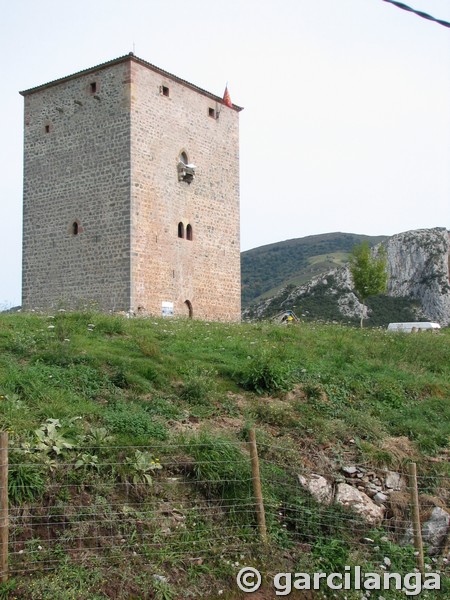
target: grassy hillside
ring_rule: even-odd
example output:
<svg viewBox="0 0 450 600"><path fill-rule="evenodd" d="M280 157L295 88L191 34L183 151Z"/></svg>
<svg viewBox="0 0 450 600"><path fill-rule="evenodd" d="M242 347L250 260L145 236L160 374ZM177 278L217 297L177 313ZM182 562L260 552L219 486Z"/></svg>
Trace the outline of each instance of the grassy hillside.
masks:
<svg viewBox="0 0 450 600"><path fill-rule="evenodd" d="M370 244L374 245L384 240L387 236L369 236L346 233L328 233L289 240L252 249L241 254L242 292L242 303L244 308L261 296L266 297L273 295L280 288L290 284L298 285L307 281L316 275L327 271L333 268L343 266L353 246L364 240L368 240Z"/></svg>
<svg viewBox="0 0 450 600"><path fill-rule="evenodd" d="M343 565L365 564L377 570L387 555L394 571L407 572L416 564L412 546L400 547L398 530L409 520L404 496L392 502L389 522L372 529L347 509L318 504L298 486L297 474L312 472L339 477L342 465L359 464L371 470L392 469L404 473L409 460L417 461L423 514L435 505L450 505L450 472L447 456L450 427L450 330L434 335L406 335L328 325L303 324L286 327L264 324L225 324L153 319L127 319L96 314L59 312L54 315L0 314L0 423L10 434L11 583L0 587L0 597L77 599L134 598L240 598L234 579L241 565L258 566L268 576L280 571L343 570ZM248 427L256 427L269 541L265 548L259 542L253 505L247 439ZM439 559L429 567L435 570L445 568ZM442 599L450 590L445 579ZM402 598L401 593L391 592L388 598ZM347 598L361 598L349 591Z"/></svg>

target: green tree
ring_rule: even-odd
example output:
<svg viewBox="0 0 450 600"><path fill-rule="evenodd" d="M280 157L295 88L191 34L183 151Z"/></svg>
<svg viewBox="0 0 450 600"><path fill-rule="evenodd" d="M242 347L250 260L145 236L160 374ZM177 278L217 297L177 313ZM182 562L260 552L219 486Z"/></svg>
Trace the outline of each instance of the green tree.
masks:
<svg viewBox="0 0 450 600"><path fill-rule="evenodd" d="M354 289L360 301L364 306L368 297L381 294L386 290L388 277L386 267L387 263L386 252L383 246L379 247L377 254L373 254L367 241L363 241L362 243L353 247L350 257L350 269L352 276ZM364 308L362 308L360 325L363 327L364 313Z"/></svg>

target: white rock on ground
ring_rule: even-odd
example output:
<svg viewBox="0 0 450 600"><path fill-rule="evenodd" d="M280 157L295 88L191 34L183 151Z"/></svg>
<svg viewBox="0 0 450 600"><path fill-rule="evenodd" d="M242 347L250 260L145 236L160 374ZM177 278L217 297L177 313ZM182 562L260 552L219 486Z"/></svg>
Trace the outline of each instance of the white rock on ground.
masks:
<svg viewBox="0 0 450 600"><path fill-rule="evenodd" d="M384 507L379 506L373 502L367 494L345 483L338 484L335 498L335 502L343 506L349 507L364 518L369 524L378 525L382 522L385 511Z"/></svg>
<svg viewBox="0 0 450 600"><path fill-rule="evenodd" d="M329 505L333 499L333 486L324 477L317 474L312 474L307 476L298 475L298 479L301 486L309 492L317 502Z"/></svg>

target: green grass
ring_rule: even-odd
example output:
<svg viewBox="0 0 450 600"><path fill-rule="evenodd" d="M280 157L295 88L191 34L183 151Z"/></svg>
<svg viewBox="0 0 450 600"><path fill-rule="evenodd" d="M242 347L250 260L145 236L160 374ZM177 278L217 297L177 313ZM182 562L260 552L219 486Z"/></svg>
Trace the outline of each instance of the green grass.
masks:
<svg viewBox="0 0 450 600"><path fill-rule="evenodd" d="M217 416L229 393L281 395L301 385L304 393L293 402L293 410L304 414L302 427L309 422L322 432L330 429L327 420L339 421L349 434L377 440L386 435L405 436L418 443L425 453L435 454L447 445L449 432L448 406L450 350L448 330L436 335L406 336L375 330L362 330L331 325L303 324L286 328L266 324L246 325L150 320L128 320L102 315L57 313L53 318L27 315L2 315L0 323L0 392L4 397L0 417L2 425L21 438L48 418L67 418L81 416L89 423L102 423L118 435L126 435L129 442L147 435L162 439L164 419L174 419L209 406L214 408L211 414ZM265 411L269 420L276 418L270 408ZM264 422L262 404L257 417Z"/></svg>
<svg viewBox="0 0 450 600"><path fill-rule="evenodd" d="M242 553L247 561L259 560L266 571L281 570L286 552L296 555L298 543L310 549L284 565L285 570L336 568L364 557L355 552L354 540L361 537L364 525L340 509L317 505L297 486L297 475L305 463L317 472L332 460L337 468L346 460L401 470L413 456L425 481L420 491L448 502L449 489L442 485L442 476L450 477L447 461L436 462L448 448L450 433L450 330L435 335L404 335L378 330L306 323L285 327L268 324L226 324L154 319L129 320L97 314L59 312L52 315L0 314L0 427L10 432L11 452L10 499L17 511L35 503L64 514L65 526L60 543L95 534L89 515L100 515L107 521L121 509L114 534L126 540L122 549L105 548L105 562L92 552L84 558L94 566L73 559L55 543L51 548L38 535L30 539L25 528L16 534L44 566L47 558L56 566L50 574L39 568L32 578L14 577L17 598L108 598L112 587L117 598L137 597L178 598L187 588L194 597L217 598L217 589L234 589L232 563ZM255 532L248 450L246 444L248 427L257 427L270 547L261 552ZM135 446L146 446L151 456L160 459L164 469L152 473L153 484L135 486ZM63 447L61 452L35 450L38 430L52 419L58 420L58 444L68 440L75 448ZM390 539L388 549L399 565L407 565L411 555ZM162 504L176 507L184 518L173 523L158 507ZM88 515L81 522L75 509L81 491ZM152 579L155 572L168 577L167 581ZM197 563L197 553L209 557Z"/></svg>

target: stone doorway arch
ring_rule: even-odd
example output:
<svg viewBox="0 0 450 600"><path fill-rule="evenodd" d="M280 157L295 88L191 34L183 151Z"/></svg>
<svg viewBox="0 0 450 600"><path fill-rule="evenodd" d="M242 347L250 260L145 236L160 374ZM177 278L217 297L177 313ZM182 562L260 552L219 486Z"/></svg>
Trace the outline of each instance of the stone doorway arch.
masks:
<svg viewBox="0 0 450 600"><path fill-rule="evenodd" d="M193 317L193 312L192 303L188 300L187 299L184 303L185 309L185 314L187 313L186 317L187 315L191 320Z"/></svg>

